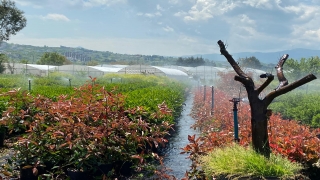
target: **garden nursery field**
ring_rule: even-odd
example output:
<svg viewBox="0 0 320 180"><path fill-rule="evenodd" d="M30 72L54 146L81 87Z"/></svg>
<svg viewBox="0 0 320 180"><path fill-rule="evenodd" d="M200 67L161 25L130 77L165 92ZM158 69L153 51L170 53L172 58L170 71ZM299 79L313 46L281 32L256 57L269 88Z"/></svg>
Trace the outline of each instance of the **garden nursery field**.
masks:
<svg viewBox="0 0 320 180"><path fill-rule="evenodd" d="M241 85L233 80L234 73L220 73L220 81L214 82L214 88L208 85L195 86L164 77L149 75L127 75L111 74L100 77L77 77L61 73L50 73L48 77L28 77L24 75L1 75L0 80L1 93L0 97L1 125L0 129L1 151L1 171L2 179L98 179L177 179L165 166L160 152L174 134L175 124L183 110L186 97L192 94L193 100L191 116L195 119L193 127L189 127L200 131L197 135L191 134L186 138L190 142L180 149L181 154L187 154L191 160L190 168L182 179L271 179L319 179L320 141L318 137L320 133L320 103L319 82L310 83L307 87L303 86L274 100L270 106L272 110L268 122L269 141L272 152L269 160L251 149L251 140L250 107L246 99L246 93ZM238 104L239 142L235 143L233 104L230 99L241 96L242 101ZM270 91L278 85L276 83L264 91Z"/></svg>
<svg viewBox="0 0 320 180"><path fill-rule="evenodd" d="M136 176L136 178L145 179L150 173L156 175L161 159L156 153L156 149L166 143L170 131L173 127L175 118L179 116L184 102L186 85L165 77L134 75L108 75L98 78L85 77L77 78L68 75L57 73L51 73L49 77L42 78L38 77L12 76L0 76L1 92L0 100L2 113L1 122L1 131L5 137L3 150L3 155L10 157L7 162L2 165L1 173L11 178L30 179L85 179L107 179Z"/></svg>

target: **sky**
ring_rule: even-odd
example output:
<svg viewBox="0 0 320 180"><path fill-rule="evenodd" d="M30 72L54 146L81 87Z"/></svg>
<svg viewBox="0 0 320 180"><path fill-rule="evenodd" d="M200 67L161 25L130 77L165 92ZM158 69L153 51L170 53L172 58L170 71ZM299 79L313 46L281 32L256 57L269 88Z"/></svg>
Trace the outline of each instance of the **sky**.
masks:
<svg viewBox="0 0 320 180"><path fill-rule="evenodd" d="M176 56L202 54L219 53L218 40L225 42L230 53L243 52L272 52L297 48L320 49L320 0L13 0L18 8L23 11L27 21L27 26L11 38L8 42L12 43L39 46L59 47L60 45L71 47L82 47L88 49L102 51L110 51L116 53L151 55Z"/></svg>

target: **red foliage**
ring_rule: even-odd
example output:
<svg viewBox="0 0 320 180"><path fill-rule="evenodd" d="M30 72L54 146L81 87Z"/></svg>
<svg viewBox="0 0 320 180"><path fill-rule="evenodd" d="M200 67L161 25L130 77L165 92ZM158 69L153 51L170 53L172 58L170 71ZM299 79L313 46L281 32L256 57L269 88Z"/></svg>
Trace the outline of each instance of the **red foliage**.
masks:
<svg viewBox="0 0 320 180"><path fill-rule="evenodd" d="M226 145L234 141L233 104L229 100L234 97L229 96L223 91L215 89L214 96L214 102L215 106L213 110L214 114L211 114L211 92L209 88L206 91L206 101L204 101L203 89L197 89L195 92L194 105L192 115L196 120L193 128L201 128L202 136L198 138L193 137L190 141L190 144L183 148L184 153L186 152L190 153L190 158L195 160L197 155L210 151L214 148ZM320 129L313 129L313 130L306 126L298 124L298 122L293 120L283 120L279 114L272 114L269 119L269 123L268 125L270 146L273 152L281 154L289 158L290 160L311 164L315 162L319 159L320 145L320 140L315 136L320 133ZM238 106L238 115L240 144L247 147L251 142L251 118L250 107L248 103L241 102Z"/></svg>

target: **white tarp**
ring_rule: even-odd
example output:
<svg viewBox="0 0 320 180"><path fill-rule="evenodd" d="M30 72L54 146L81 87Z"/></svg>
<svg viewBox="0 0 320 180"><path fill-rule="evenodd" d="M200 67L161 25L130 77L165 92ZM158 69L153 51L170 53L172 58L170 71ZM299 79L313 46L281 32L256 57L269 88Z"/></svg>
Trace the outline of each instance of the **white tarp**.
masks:
<svg viewBox="0 0 320 180"><path fill-rule="evenodd" d="M151 66L153 67L160 70L161 71L165 73L165 74L171 76L169 75L176 76L188 76L186 73L180 70L167 68L160 67L156 66Z"/></svg>
<svg viewBox="0 0 320 180"><path fill-rule="evenodd" d="M107 72L114 73L118 72L123 68L119 67L105 67L93 66L89 66L89 67L103 72Z"/></svg>
<svg viewBox="0 0 320 180"><path fill-rule="evenodd" d="M39 70L48 70L49 68L49 70L53 68L56 68L58 66L47 65L43 65L31 64L27 64L27 66L29 66Z"/></svg>

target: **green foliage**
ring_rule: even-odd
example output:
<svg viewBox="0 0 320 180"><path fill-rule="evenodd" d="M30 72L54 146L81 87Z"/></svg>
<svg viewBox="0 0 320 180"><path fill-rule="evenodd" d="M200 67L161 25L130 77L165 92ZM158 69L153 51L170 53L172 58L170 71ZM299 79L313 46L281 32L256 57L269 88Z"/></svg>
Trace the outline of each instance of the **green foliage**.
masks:
<svg viewBox="0 0 320 180"><path fill-rule="evenodd" d="M26 25L27 20L26 19L23 15L24 12L16 8L15 3L14 1L8 0L1 0L0 5L0 42L9 40L10 35L14 35L19 31L25 27Z"/></svg>
<svg viewBox="0 0 320 180"><path fill-rule="evenodd" d="M92 60L88 62L87 61L87 66L94 66L99 65L99 62Z"/></svg>
<svg viewBox="0 0 320 180"><path fill-rule="evenodd" d="M149 123L144 116L147 112L142 108L138 107L132 108L124 108L124 97L120 94L114 94L108 91L102 86L89 83L80 87L76 88L74 93L69 96L63 94L55 101L42 96L38 96L33 98L25 105L27 110L19 110L16 105L18 99L22 97L30 97L15 91L8 92L14 99L9 100L9 107L3 119L25 120L28 134L18 140L14 147L17 151L14 157L17 162L21 164L33 164L37 161L44 163L51 164L56 167L48 170L51 173L57 173L65 171L69 168L73 168L79 171L95 172L100 164L112 164L116 170L113 175L119 175L115 165L119 162L130 162L136 167L142 169L147 163L147 159L157 159L160 157L151 150L163 144L168 141L164 138L173 125L165 121L158 123ZM150 117L155 119L172 114L163 102L156 111L153 111ZM91 79L94 83L95 78Z"/></svg>
<svg viewBox="0 0 320 180"><path fill-rule="evenodd" d="M320 127L319 117L320 113L320 94L318 93L307 94L304 92L299 92L295 93L290 93L283 95L280 97L276 99L276 101L271 104L270 107L274 112L279 113L281 114L282 118L287 119L291 119L299 121L303 123L304 124L309 125L315 127Z"/></svg>
<svg viewBox="0 0 320 180"><path fill-rule="evenodd" d="M279 155L271 154L270 159L267 159L261 155L257 153L251 148L245 148L236 144L235 144L220 148L215 149L207 155L201 157L201 166L205 173L208 178L223 176L227 175L232 178L241 177L268 177L289 178L293 178L302 169L302 165L297 163L291 162L287 159Z"/></svg>
<svg viewBox="0 0 320 180"><path fill-rule="evenodd" d="M27 81L24 76L20 75L6 75L4 74L0 76L0 88L4 88L5 89L0 89L0 92L5 91L11 88L15 88L22 87L22 84L26 83Z"/></svg>
<svg viewBox="0 0 320 180"><path fill-rule="evenodd" d="M70 61L68 61L66 57L56 52L45 52L37 63L37 64L46 65L53 65L58 66L67 64L71 64Z"/></svg>
<svg viewBox="0 0 320 180"><path fill-rule="evenodd" d="M100 78L93 82L88 81L84 78L78 79L73 76L72 75L58 72L52 72L49 77L30 77L30 88L29 85L29 79L21 75L19 76L5 75L0 77L0 84L3 88L1 90L5 96L0 97L0 103L3 108L0 108L0 114L8 107L7 100L8 102L8 95L5 91L9 91L13 88L19 89L21 93L24 91L28 92L33 96L35 97L39 95L49 98L54 101L58 100L60 95L71 95L75 93L74 87L76 88L83 84L87 83L100 84L107 90L115 94L122 94L126 96L124 107L129 108L134 108L139 107L145 110L146 112L144 116L149 121L153 123L161 123L163 120L174 124L174 119L179 116L182 109L182 104L184 100L184 93L185 85L179 83L166 77L149 76L139 75L112 75L110 74ZM160 107L158 106L164 103L172 110L172 114L164 115L156 119L152 115ZM117 78L112 84L110 78ZM12 127L12 129L22 129L19 127ZM17 99L17 103L21 101L23 99ZM20 126L20 124L16 124L13 126ZM29 88L32 90L29 92Z"/></svg>
<svg viewBox="0 0 320 180"><path fill-rule="evenodd" d="M176 63L176 65L181 66L186 66L195 67L200 66L205 64L205 62L203 58L201 56L200 58L198 57L194 58L193 56L191 57L184 58L180 57L179 57Z"/></svg>
<svg viewBox="0 0 320 180"><path fill-rule="evenodd" d="M238 61L239 61L240 66L249 68L260 69L262 66L260 62L255 56L250 56L252 57L241 58L240 57Z"/></svg>
<svg viewBox="0 0 320 180"><path fill-rule="evenodd" d="M30 93L27 88L28 80L23 76L3 76L3 80L9 82L14 80L22 82L11 86L23 88L6 91L2 89L0 110L4 112L0 123L8 127L10 133L15 132L19 134L24 134L14 146L16 153L13 160L21 165L40 163L55 166L46 172L53 176L63 176L66 169L71 168L78 170L86 170L92 173L97 172L99 164L111 164L114 168L107 176L119 177L119 163L129 162L139 169L154 173L155 167L148 162L152 159L156 160L161 158L152 150L167 142L166 137L173 124L174 116L181 112L185 86L176 81L164 77L137 75L107 75L99 79L93 78L84 85L69 87L64 81L75 78L62 73L53 73L48 77L30 77L32 85ZM116 82L110 83L110 78L117 78ZM162 172L159 176L165 176Z"/></svg>
<svg viewBox="0 0 320 180"><path fill-rule="evenodd" d="M313 57L307 58L301 58L300 61L292 59L288 59L285 64L284 70L286 71L285 74L286 75L287 75L289 79L294 81L310 73L312 73L316 75L316 76L320 74L320 58L317 56Z"/></svg>
<svg viewBox="0 0 320 180"><path fill-rule="evenodd" d="M24 59L20 60L20 63L23 64L28 64L30 62L28 60Z"/></svg>

